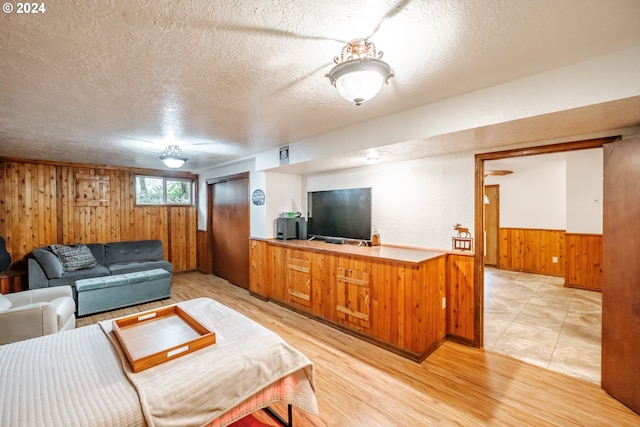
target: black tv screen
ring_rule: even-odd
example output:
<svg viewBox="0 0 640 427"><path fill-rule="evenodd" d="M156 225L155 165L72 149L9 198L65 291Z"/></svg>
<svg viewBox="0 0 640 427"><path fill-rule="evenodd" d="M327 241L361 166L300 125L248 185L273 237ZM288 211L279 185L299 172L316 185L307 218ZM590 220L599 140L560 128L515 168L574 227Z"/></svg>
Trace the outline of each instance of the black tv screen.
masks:
<svg viewBox="0 0 640 427"><path fill-rule="evenodd" d="M307 232L309 236L320 238L330 237L369 241L371 237L371 227L372 207L371 188L356 188L354 189L346 189L323 191L308 192Z"/></svg>

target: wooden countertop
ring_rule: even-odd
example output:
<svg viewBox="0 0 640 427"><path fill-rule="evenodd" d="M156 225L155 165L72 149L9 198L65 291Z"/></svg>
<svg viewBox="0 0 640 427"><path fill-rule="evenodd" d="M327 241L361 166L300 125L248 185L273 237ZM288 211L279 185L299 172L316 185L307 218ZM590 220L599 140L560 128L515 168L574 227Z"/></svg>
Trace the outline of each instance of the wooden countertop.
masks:
<svg viewBox="0 0 640 427"><path fill-rule="evenodd" d="M357 255L408 263L418 264L424 262L446 255L447 251L437 251L397 247L391 246L358 246L354 244L333 244L322 241L295 240L295 239L286 240L270 239L255 239L258 240L265 240L270 244L289 247L331 252L342 254Z"/></svg>

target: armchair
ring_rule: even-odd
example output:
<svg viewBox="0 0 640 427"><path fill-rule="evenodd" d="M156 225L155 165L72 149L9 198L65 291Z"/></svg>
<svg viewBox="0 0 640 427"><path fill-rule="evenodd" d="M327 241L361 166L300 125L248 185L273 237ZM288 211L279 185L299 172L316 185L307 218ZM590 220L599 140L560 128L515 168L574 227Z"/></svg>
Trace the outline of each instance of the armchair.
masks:
<svg viewBox="0 0 640 427"><path fill-rule="evenodd" d="M75 328L75 304L70 286L59 286L57 287L37 289L4 295L0 294L0 345L37 337Z"/></svg>

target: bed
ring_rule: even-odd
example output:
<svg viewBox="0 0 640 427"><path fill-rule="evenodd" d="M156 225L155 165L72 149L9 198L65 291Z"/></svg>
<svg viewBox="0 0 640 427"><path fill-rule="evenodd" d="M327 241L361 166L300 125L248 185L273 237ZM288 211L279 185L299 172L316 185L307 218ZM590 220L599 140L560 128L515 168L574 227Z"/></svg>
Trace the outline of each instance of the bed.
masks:
<svg viewBox="0 0 640 427"><path fill-rule="evenodd" d="M279 336L237 312L209 298L199 298L178 304L185 311L216 333L216 344L134 374L117 344L109 321L0 347L0 425L22 426L47 425L82 426L226 426L250 413L280 401L317 415L318 409L315 396L313 364L301 353L290 346Z"/></svg>

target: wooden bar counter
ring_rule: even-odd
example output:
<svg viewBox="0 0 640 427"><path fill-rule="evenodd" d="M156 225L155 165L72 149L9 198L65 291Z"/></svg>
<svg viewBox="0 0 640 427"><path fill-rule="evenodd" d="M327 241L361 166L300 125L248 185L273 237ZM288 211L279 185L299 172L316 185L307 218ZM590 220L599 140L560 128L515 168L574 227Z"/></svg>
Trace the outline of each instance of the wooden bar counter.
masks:
<svg viewBox="0 0 640 427"><path fill-rule="evenodd" d="M331 244L321 241L250 239L250 291L252 295L273 301L342 330L382 346L417 361L421 361L447 339L446 287L447 252L384 246L373 247Z"/></svg>

